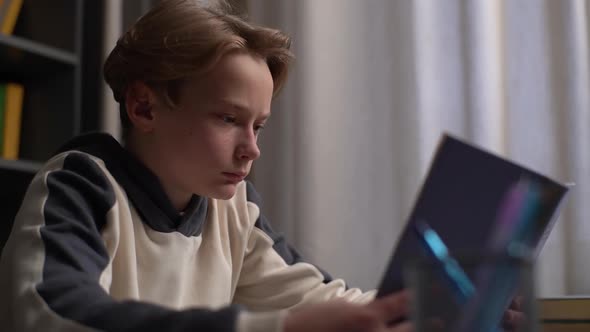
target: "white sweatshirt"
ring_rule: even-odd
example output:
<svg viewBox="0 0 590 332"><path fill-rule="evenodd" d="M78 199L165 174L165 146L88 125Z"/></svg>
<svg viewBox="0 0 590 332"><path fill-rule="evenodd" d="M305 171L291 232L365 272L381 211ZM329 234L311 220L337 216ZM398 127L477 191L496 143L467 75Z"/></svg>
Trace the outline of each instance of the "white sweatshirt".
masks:
<svg viewBox="0 0 590 332"><path fill-rule="evenodd" d="M0 261L0 326L2 331L226 331L281 331L286 310L304 304L340 297L353 301L366 302L373 298L374 292L363 293L358 289L348 289L342 280L335 280L314 265L304 262L297 252L286 244L283 237L273 232L260 210L260 200L250 183L242 182L233 198L223 201L194 195L184 214L179 214L166 196L157 177L107 134L91 134L74 139L49 161L34 178L27 192Z"/></svg>

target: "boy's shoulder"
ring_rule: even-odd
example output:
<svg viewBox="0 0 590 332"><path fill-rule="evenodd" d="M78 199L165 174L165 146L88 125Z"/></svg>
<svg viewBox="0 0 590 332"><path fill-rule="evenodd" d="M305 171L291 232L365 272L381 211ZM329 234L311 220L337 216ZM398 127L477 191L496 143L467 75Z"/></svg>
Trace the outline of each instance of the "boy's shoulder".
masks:
<svg viewBox="0 0 590 332"><path fill-rule="evenodd" d="M35 176L46 176L50 173L59 171L82 176L95 176L98 174L107 175L104 173L108 173L104 160L96 156L86 152L77 150L68 150L56 154L43 164Z"/></svg>

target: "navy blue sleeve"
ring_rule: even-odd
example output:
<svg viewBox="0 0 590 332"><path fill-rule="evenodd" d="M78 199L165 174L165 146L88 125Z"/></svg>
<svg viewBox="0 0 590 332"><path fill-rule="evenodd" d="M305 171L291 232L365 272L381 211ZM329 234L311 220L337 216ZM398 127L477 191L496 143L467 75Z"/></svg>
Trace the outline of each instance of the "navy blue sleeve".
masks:
<svg viewBox="0 0 590 332"><path fill-rule="evenodd" d="M46 179L48 193L43 209L44 222L39 230L45 250L42 277L42 281L36 285L36 290L51 310L61 317L95 329L109 331L234 331L238 312L237 307L229 307L216 311L197 309L180 311L170 310L160 306L136 301L117 301L108 295L99 284L99 279L110 260L100 232L105 227L107 213L115 203L115 194L111 184L99 166L86 155L79 153L71 153L66 157L62 168L49 173Z"/></svg>

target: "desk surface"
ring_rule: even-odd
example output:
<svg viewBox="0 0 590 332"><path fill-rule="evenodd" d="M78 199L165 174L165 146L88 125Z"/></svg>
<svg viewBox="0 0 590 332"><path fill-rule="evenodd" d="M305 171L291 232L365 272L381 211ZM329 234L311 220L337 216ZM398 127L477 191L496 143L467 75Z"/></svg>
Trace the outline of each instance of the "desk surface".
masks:
<svg viewBox="0 0 590 332"><path fill-rule="evenodd" d="M571 296L548 298L543 298L539 299L539 315L542 325L542 332L586 332L590 331L590 296Z"/></svg>

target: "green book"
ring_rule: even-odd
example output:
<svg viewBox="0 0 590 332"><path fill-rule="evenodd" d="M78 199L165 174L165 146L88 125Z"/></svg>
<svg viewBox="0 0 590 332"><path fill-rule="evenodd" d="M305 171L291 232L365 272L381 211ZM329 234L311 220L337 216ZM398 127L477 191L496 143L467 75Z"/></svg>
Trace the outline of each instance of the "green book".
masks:
<svg viewBox="0 0 590 332"><path fill-rule="evenodd" d="M0 156L3 156L4 137L5 107L6 109L5 103L6 105L6 84L0 84Z"/></svg>

